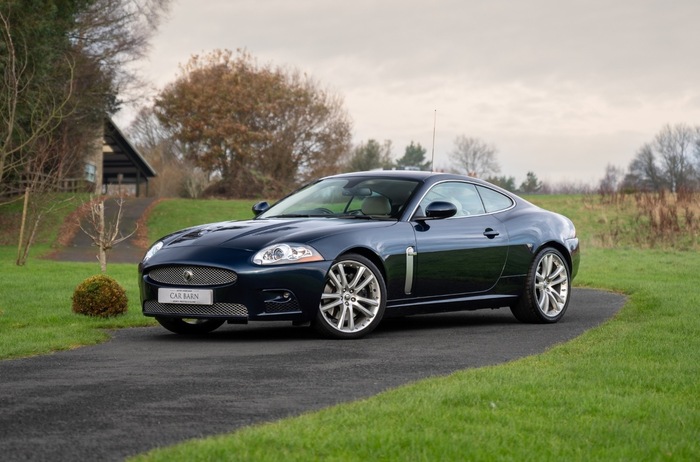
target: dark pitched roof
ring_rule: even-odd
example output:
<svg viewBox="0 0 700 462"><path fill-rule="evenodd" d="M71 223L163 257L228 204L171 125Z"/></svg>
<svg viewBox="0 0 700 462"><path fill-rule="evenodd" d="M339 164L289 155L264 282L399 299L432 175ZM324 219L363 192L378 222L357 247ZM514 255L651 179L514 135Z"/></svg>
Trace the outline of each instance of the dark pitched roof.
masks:
<svg viewBox="0 0 700 462"><path fill-rule="evenodd" d="M108 116L105 120L103 150L104 154L103 159L103 182L106 184L119 182L118 178L121 173L121 183L139 183L157 175L155 171L128 140L121 131Z"/></svg>

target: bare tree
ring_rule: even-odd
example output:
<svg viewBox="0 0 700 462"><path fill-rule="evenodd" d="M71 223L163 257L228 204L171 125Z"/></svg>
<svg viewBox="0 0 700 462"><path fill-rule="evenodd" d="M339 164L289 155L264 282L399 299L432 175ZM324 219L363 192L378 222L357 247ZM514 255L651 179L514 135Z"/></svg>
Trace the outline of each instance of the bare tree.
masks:
<svg viewBox="0 0 700 462"><path fill-rule="evenodd" d="M138 227L128 234L123 235L120 229L124 199L120 197L116 202L118 209L115 218L112 222L106 222L105 215L105 197L99 197L90 202L90 204L86 227L79 223L81 230L90 237L94 244L98 249L98 253L97 258L100 264L101 272L105 273L107 269L107 252L111 250L115 245L129 238L136 232Z"/></svg>
<svg viewBox="0 0 700 462"><path fill-rule="evenodd" d="M604 177L600 181L599 186L599 190L600 194L612 194L618 191L620 185L622 181L624 174L624 170L611 164L607 164Z"/></svg>
<svg viewBox="0 0 700 462"><path fill-rule="evenodd" d="M91 62L99 63L100 72L108 81L107 88L113 92L111 96L115 97L119 92L123 98L125 91L143 88L143 83L134 69L127 65L144 57L148 50L150 40L157 30L163 16L167 14L171 0L95 0L88 2L76 17L76 27L71 33L71 38L75 48Z"/></svg>
<svg viewBox="0 0 700 462"><path fill-rule="evenodd" d="M152 107L143 107L127 130L135 145L149 163L159 172L158 176L150 181L149 190L153 191L158 197L176 197L182 195L193 198L198 196L208 185L208 179L205 173L194 165L184 153L186 146L178 142L174 135L162 125L156 116Z"/></svg>
<svg viewBox="0 0 700 462"><path fill-rule="evenodd" d="M696 130L685 124L678 124L674 126L666 125L662 129L656 136L654 140L654 148L659 155L672 191L674 192L684 189L694 189L695 176L696 172L692 162L691 154L696 141Z"/></svg>
<svg viewBox="0 0 700 462"><path fill-rule="evenodd" d="M454 150L450 153L450 157L455 168L471 176L483 178L500 173L500 167L497 161L496 156L497 151L495 146L488 144L480 139L462 135L456 137L454 144Z"/></svg>
<svg viewBox="0 0 700 462"><path fill-rule="evenodd" d="M624 176L624 170L611 164L607 164L604 177L600 181L598 188L598 192L604 201L614 202L618 195Z"/></svg>
<svg viewBox="0 0 700 462"><path fill-rule="evenodd" d="M60 172L65 169L69 169L75 158L68 156L56 156L54 152L64 153L68 152L62 144L69 141L45 137L37 139L38 146L34 146L34 155L25 159L25 164L21 172L22 182L24 186L23 199L24 199L18 241L18 250L16 264L21 267L25 264L37 230L44 216L64 203L71 202L70 198L57 201L53 193L59 189L63 178Z"/></svg>
<svg viewBox="0 0 700 462"><path fill-rule="evenodd" d="M644 144L630 164L623 186L628 189L659 191L665 189L675 192L683 190L696 190L700 184L700 165L695 165L693 157L694 152L698 162L698 143L700 143L700 127L691 127L686 124L678 124L673 126L669 125L664 126L651 142Z"/></svg>
<svg viewBox="0 0 700 462"><path fill-rule="evenodd" d="M657 164L653 148L650 143L645 143L639 150L637 154L630 164L624 182L624 188L634 190L648 190L657 191L663 189L666 183L660 168Z"/></svg>

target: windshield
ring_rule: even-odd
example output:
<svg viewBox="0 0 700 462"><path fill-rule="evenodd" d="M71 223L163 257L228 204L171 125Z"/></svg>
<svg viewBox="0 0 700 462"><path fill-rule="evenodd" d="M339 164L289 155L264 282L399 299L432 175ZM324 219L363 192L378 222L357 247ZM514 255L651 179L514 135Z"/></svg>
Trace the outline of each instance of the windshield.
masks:
<svg viewBox="0 0 700 462"><path fill-rule="evenodd" d="M346 217L389 219L397 219L403 211L406 203L418 184L416 180L368 177L354 177L350 178L331 178L319 181L299 190L276 204L262 214L257 218L314 217Z"/></svg>

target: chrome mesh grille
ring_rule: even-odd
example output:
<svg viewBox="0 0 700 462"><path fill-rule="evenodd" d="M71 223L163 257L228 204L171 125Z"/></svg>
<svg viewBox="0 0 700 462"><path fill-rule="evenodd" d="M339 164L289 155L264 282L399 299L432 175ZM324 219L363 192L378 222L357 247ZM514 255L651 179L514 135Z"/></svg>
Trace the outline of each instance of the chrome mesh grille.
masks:
<svg viewBox="0 0 700 462"><path fill-rule="evenodd" d="M248 317L248 311L245 305L230 303L215 303L211 305L175 304L166 304L151 300L144 301L143 313L153 315L176 315L185 317L190 316L200 316L204 317L209 316Z"/></svg>
<svg viewBox="0 0 700 462"><path fill-rule="evenodd" d="M200 266L174 265L155 268L147 274L153 280L160 283L182 286L211 286L231 284L237 282L237 274L232 271L219 268Z"/></svg>

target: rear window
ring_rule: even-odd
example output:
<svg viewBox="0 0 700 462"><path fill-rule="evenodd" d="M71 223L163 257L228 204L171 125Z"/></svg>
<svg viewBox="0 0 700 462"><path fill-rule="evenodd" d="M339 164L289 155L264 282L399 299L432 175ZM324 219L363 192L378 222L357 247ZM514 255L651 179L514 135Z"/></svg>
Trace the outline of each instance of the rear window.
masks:
<svg viewBox="0 0 700 462"><path fill-rule="evenodd" d="M497 191L481 186L477 186L480 195L487 213L492 213L510 208L514 204L511 198Z"/></svg>

